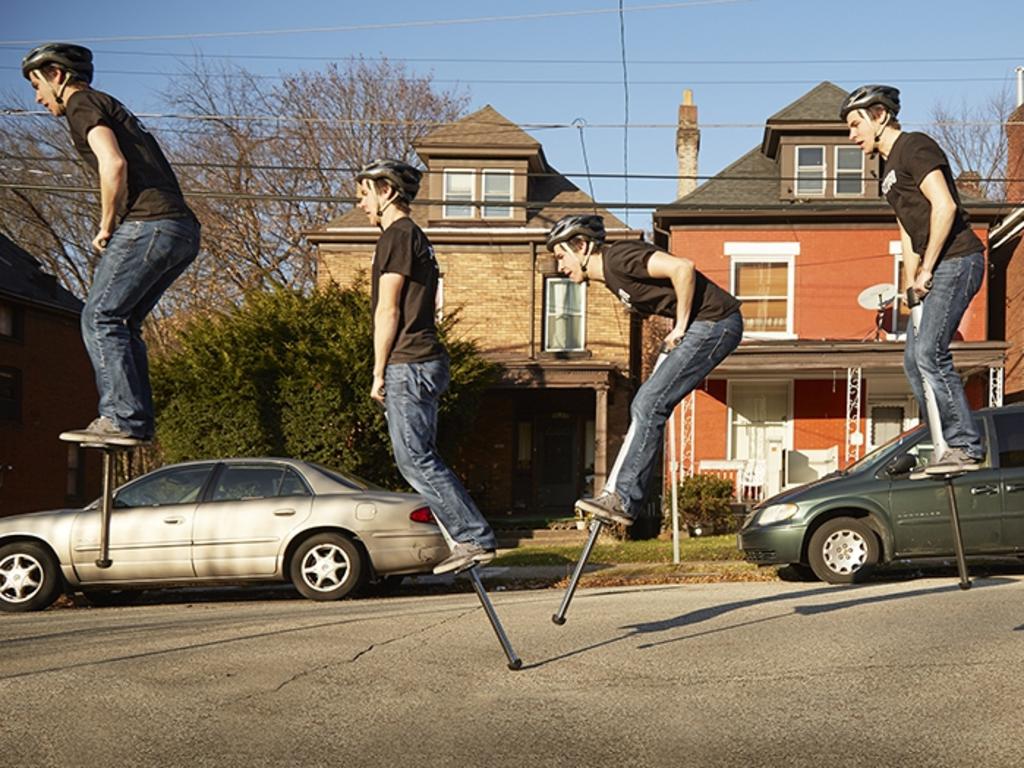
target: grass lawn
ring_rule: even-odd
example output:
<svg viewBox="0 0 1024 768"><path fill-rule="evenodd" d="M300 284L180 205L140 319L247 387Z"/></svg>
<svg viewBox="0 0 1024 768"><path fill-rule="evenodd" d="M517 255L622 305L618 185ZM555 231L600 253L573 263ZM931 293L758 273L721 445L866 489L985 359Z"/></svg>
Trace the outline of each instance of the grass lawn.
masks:
<svg viewBox="0 0 1024 768"><path fill-rule="evenodd" d="M616 541L609 539L599 539L590 558L590 563L601 564L647 563L671 564L673 555L671 540ZM494 561L495 565L513 566L556 565L575 563L581 553L581 546L522 546L502 554ZM742 561L742 555L736 548L735 534L694 538L684 538L680 540L680 561Z"/></svg>

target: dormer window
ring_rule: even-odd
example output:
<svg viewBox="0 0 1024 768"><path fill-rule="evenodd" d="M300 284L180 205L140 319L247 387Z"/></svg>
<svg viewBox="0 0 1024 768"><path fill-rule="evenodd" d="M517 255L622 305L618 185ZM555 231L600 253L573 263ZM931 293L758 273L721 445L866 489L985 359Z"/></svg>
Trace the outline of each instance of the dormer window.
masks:
<svg viewBox="0 0 1024 768"><path fill-rule="evenodd" d="M847 195L858 196L862 195L864 191L864 154L859 147L846 147L836 146L835 151L835 192L836 196L843 196Z"/></svg>
<svg viewBox="0 0 1024 768"><path fill-rule="evenodd" d="M443 205L442 215L443 219L510 219L514 217L513 206L509 205L514 200L514 173L512 169L448 168L444 170ZM473 204L476 200L484 205Z"/></svg>
<svg viewBox="0 0 1024 768"><path fill-rule="evenodd" d="M813 196L822 196L825 192L825 178L826 174L825 161L825 148L821 146L796 146L796 197Z"/></svg>
<svg viewBox="0 0 1024 768"><path fill-rule="evenodd" d="M474 214L473 207L468 204L473 198L475 172L470 169L446 169L444 173L444 203L443 214L444 218L472 218Z"/></svg>
<svg viewBox="0 0 1024 768"><path fill-rule="evenodd" d="M511 170L494 170L488 169L483 171L483 199L485 203L506 202L511 202L513 194L513 176ZM512 207L508 205L491 205L484 205L483 214L484 218L512 218Z"/></svg>

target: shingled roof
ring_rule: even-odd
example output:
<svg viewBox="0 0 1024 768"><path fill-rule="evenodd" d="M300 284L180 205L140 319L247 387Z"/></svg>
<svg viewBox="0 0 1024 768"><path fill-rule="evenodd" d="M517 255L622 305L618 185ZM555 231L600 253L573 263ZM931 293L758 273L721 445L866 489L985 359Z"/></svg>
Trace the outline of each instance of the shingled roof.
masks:
<svg viewBox="0 0 1024 768"><path fill-rule="evenodd" d="M0 296L6 296L16 300L77 313L81 312L83 302L57 283L56 277L45 272L37 259L0 233Z"/></svg>
<svg viewBox="0 0 1024 768"><path fill-rule="evenodd" d="M521 128L498 112L489 104L477 111L455 122L440 127L412 143L415 149L439 146L452 147L472 145L515 147L539 150L541 145Z"/></svg>
<svg viewBox="0 0 1024 768"><path fill-rule="evenodd" d="M770 117L766 122L838 122L839 109L848 92L836 85L828 81L824 81Z"/></svg>

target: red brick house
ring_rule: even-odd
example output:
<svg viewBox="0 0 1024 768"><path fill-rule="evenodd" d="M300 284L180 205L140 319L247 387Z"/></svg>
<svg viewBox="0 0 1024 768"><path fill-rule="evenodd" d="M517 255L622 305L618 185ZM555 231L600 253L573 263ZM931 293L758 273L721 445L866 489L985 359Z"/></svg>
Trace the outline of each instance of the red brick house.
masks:
<svg viewBox="0 0 1024 768"><path fill-rule="evenodd" d="M39 261L0 234L0 516L83 503L99 493L99 460L75 445L59 441L59 432L86 424L95 417L97 397L92 369L81 340L79 321L82 303L58 284L55 277L42 271ZM92 470L86 473L87 460Z"/></svg>
<svg viewBox="0 0 1024 768"><path fill-rule="evenodd" d="M439 128L413 144L426 172L411 214L432 241L442 271L437 312L460 311L458 333L476 341L484 355L504 366L504 378L484 399L473 434L465 437L460 455L451 459L487 516L569 516L577 497L601 485L627 429L629 404L640 362L639 327L604 287L577 286L558 274L543 241L552 223L569 212L595 211L604 216L611 240L640 237L549 165L540 143L489 106L451 124ZM318 248L318 281L350 285L369 269L379 230L368 226L363 212L352 208L307 237Z"/></svg>
<svg viewBox="0 0 1024 768"><path fill-rule="evenodd" d="M918 421L918 410L902 372L903 334L908 316L902 297L900 241L895 216L879 192L879 158L867 158L846 139L846 126L836 118L845 91L825 81L766 120L762 142L704 184L654 212L655 240L661 247L692 259L700 270L744 301L745 338L739 349L675 413L682 474L705 471L745 476L757 498L846 465ZM999 398L1007 343L990 335L989 286L986 282L966 313L953 346L955 364L965 380L970 403L977 408ZM974 227L983 242L999 207L963 196ZM895 286L896 299L877 310L861 306L878 284ZM696 141L695 108L682 107L679 142Z"/></svg>

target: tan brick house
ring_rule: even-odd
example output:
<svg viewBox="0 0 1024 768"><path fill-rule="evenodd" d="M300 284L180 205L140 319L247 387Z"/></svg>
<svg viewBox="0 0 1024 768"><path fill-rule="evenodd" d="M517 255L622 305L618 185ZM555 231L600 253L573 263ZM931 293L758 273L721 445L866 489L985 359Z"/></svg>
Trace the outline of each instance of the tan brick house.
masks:
<svg viewBox="0 0 1024 768"><path fill-rule="evenodd" d="M601 286L577 286L557 274L542 241L551 223L567 213L595 211L604 217L611 240L642 237L604 209L595 209L593 200L547 163L540 143L491 107L487 106L461 120L441 127L415 143L414 148L427 170L412 215L433 242L442 272L437 302L439 315L460 310L459 334L476 341L487 357L503 365L503 379L485 398L474 434L467 435L453 464L489 517L570 515L575 498L602 485L628 423L628 408L640 362L639 330L617 300ZM368 226L363 212L352 208L308 236L318 250L318 281L350 285L368 271L379 230Z"/></svg>

